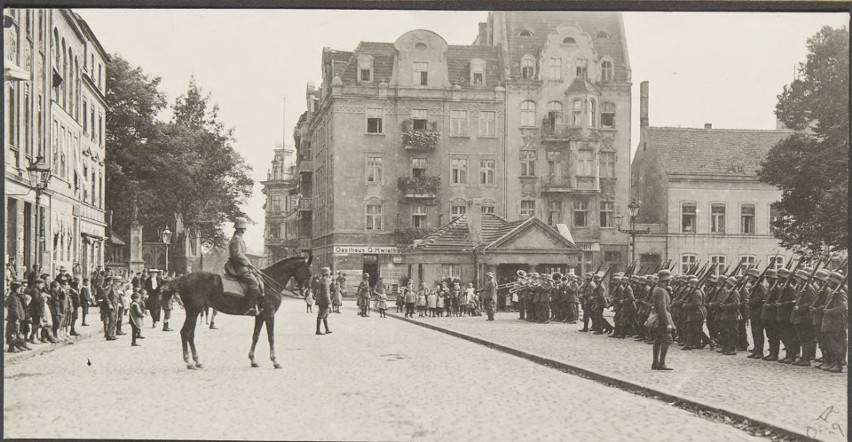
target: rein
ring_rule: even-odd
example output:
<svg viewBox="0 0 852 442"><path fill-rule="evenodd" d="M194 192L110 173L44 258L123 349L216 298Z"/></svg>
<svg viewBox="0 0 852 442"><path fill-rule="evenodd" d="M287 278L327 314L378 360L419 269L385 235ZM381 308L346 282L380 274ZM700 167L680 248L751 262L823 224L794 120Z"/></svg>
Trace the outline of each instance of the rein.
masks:
<svg viewBox="0 0 852 442"><path fill-rule="evenodd" d="M264 283L280 296L284 296L284 291L290 292L294 295L287 295L290 296L301 298L301 297L295 295L295 293L289 290L283 285L271 277L267 275L260 270L254 267L251 268L263 279Z"/></svg>

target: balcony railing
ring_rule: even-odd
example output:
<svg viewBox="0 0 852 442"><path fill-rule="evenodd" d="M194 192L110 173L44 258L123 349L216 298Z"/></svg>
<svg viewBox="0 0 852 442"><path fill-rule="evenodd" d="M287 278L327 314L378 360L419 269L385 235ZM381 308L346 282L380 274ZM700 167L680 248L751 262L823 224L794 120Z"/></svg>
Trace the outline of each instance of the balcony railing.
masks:
<svg viewBox="0 0 852 442"><path fill-rule="evenodd" d="M310 198L304 198L304 197L299 199L298 210L301 211L311 211L312 209L312 199Z"/></svg>
<svg viewBox="0 0 852 442"><path fill-rule="evenodd" d="M403 146L405 150L414 151L431 151L436 149L441 137L441 133L437 129L437 124L432 121L428 128L421 128L417 129L413 127L411 120L406 120L402 122L402 132Z"/></svg>
<svg viewBox="0 0 852 442"><path fill-rule="evenodd" d="M562 124L555 124L546 120L542 122L541 131L541 137L547 139L557 139L568 138L570 134L570 129L573 127Z"/></svg>
<svg viewBox="0 0 852 442"><path fill-rule="evenodd" d="M406 198L434 198L436 195L440 186L441 180L440 176L425 176L414 178L406 177L400 177L398 180L398 186Z"/></svg>
<svg viewBox="0 0 852 442"><path fill-rule="evenodd" d="M573 188L573 184L569 177L553 176L548 176L543 178L541 184L542 192L570 192Z"/></svg>

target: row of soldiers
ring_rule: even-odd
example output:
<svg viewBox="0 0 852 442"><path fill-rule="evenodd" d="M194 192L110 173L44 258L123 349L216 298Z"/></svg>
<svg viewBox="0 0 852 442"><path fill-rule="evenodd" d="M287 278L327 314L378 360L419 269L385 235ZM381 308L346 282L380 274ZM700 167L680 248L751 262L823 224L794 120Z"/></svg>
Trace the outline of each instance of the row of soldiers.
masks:
<svg viewBox="0 0 852 442"><path fill-rule="evenodd" d="M846 361L847 341L846 328L848 305L846 286L845 264L841 264L835 271L815 267L803 269L801 261L795 268L765 269L761 273L756 266L746 267L741 263L729 273L730 266L717 276L714 266L694 264L684 274L674 276L668 288L671 298L671 313L675 325L673 333L682 350L702 349L707 346L726 355L735 355L748 349L747 329L750 328L753 346L749 353L748 358L805 366L818 363L818 367L833 372L842 372ZM609 272L586 273L584 280L573 275L526 273L519 270L516 282L505 285L511 293L518 293L520 319L543 323L553 320L575 324L578 320L578 306L583 308L583 328L578 331L609 335L615 339L636 336L636 340L653 343L653 331L648 321L653 309L651 295L659 280L656 272L643 275L633 274L630 267L627 272L613 274L608 288L603 282ZM615 312L612 325L602 314L609 307ZM784 343L784 358L780 354L780 343ZM816 358L817 345L823 356Z"/></svg>

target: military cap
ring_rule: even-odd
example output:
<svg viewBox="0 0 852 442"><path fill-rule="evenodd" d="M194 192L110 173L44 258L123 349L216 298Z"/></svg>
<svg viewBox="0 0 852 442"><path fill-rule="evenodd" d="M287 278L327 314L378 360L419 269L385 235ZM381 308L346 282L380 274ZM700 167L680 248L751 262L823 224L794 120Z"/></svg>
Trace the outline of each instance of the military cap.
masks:
<svg viewBox="0 0 852 442"><path fill-rule="evenodd" d="M765 274L765 278L770 278L774 279L778 277L778 273L777 271L773 269L768 269Z"/></svg>
<svg viewBox="0 0 852 442"><path fill-rule="evenodd" d="M593 276L591 272L587 272L585 275L585 278L592 278L592 276Z"/></svg>
<svg viewBox="0 0 852 442"><path fill-rule="evenodd" d="M330 268L328 267L322 267L320 273L323 275L330 275Z"/></svg>
<svg viewBox="0 0 852 442"><path fill-rule="evenodd" d="M487 272L486 275L486 277L493 278L494 276L492 272Z"/></svg>
<svg viewBox="0 0 852 442"><path fill-rule="evenodd" d="M657 275L651 274L649 275L647 275L648 281L654 283L658 282L659 278Z"/></svg>
<svg viewBox="0 0 852 442"><path fill-rule="evenodd" d="M843 274L842 274L838 272L832 272L828 275L828 279L832 282L839 284L843 281Z"/></svg>
<svg viewBox="0 0 852 442"><path fill-rule="evenodd" d="M639 281L640 276L634 274L630 276L630 281L635 282Z"/></svg>
<svg viewBox="0 0 852 442"><path fill-rule="evenodd" d="M363 279L366 279L370 277L369 273L364 272L362 276Z"/></svg>
<svg viewBox="0 0 852 442"><path fill-rule="evenodd" d="M814 276L817 279L824 282L826 281L829 275L829 271L824 269L819 269Z"/></svg>
<svg viewBox="0 0 852 442"><path fill-rule="evenodd" d="M47 273L43 273L39 275L39 277L46 280L49 279L50 275Z"/></svg>
<svg viewBox="0 0 852 442"><path fill-rule="evenodd" d="M795 276L801 279L808 279L810 274L812 271L812 269L799 269L795 274Z"/></svg>
<svg viewBox="0 0 852 442"><path fill-rule="evenodd" d="M692 277L686 282L690 285L694 286L698 285L699 281L699 279L695 277Z"/></svg>
<svg viewBox="0 0 852 442"><path fill-rule="evenodd" d="M731 276L726 279L725 282L727 285L734 286L738 281L738 280L735 276Z"/></svg>
<svg viewBox="0 0 852 442"><path fill-rule="evenodd" d="M672 276L671 272L666 269L664 269L659 272L658 271L657 278L658 276L660 282L664 281L668 281L671 280Z"/></svg>
<svg viewBox="0 0 852 442"><path fill-rule="evenodd" d="M789 278L791 274L790 270L789 270L786 268L782 268L777 271L777 274L779 278Z"/></svg>
<svg viewBox="0 0 852 442"><path fill-rule="evenodd" d="M748 276L757 277L759 278L760 274L760 272L755 268L751 268L753 269L748 270L747 274Z"/></svg>
<svg viewBox="0 0 852 442"><path fill-rule="evenodd" d="M60 266L59 270L57 271L62 272L66 272L67 270L68 269L64 266Z"/></svg>

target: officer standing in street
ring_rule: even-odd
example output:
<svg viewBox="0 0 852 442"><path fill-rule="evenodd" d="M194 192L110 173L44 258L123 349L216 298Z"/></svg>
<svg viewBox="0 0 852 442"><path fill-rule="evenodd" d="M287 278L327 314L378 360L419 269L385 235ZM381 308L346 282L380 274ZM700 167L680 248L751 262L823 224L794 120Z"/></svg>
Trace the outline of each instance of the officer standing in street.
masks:
<svg viewBox="0 0 852 442"><path fill-rule="evenodd" d="M673 342L671 334L674 326L670 311L671 300L669 290L669 284L672 276L670 271L663 269L658 274L658 281L652 292L651 299L653 311L656 315L656 319L652 322L651 326L654 337L652 370L673 370L666 365L666 359L668 348Z"/></svg>
<svg viewBox="0 0 852 442"><path fill-rule="evenodd" d="M370 299L370 286L369 281L370 275L367 273L363 273L362 280L357 289L358 304L360 308L359 316L368 317L367 309L369 305Z"/></svg>
<svg viewBox="0 0 852 442"><path fill-rule="evenodd" d="M591 330L589 327L589 322L592 317L593 298L592 295L594 288L594 284L591 271L585 274L585 282L580 291L580 300L583 311L583 328L579 331L582 332L595 331L595 322L593 319Z"/></svg>
<svg viewBox="0 0 852 442"><path fill-rule="evenodd" d="M481 298L485 308L487 316L486 321L494 321L494 307L495 289L494 276L492 272L488 272L486 275L486 281L481 293L482 293Z"/></svg>
<svg viewBox="0 0 852 442"><path fill-rule="evenodd" d="M318 310L316 324L316 335L323 335L320 328L321 324L325 327L325 334L332 334L327 323L331 302L330 283L330 269L324 266L321 270L321 276L316 293L316 303Z"/></svg>

